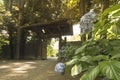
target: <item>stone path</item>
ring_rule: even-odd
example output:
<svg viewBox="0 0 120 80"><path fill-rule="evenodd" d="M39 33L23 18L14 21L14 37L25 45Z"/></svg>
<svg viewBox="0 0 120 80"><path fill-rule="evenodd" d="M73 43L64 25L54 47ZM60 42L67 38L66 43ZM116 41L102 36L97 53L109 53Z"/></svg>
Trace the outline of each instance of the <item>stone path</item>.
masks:
<svg viewBox="0 0 120 80"><path fill-rule="evenodd" d="M65 75L61 75L54 72L54 67L57 62L56 59L49 59L47 60L26 60L22 61L24 60L17 61L13 60L15 61L12 61L8 60L10 61L2 60L0 62L0 80L76 80L74 79L67 73Z"/></svg>

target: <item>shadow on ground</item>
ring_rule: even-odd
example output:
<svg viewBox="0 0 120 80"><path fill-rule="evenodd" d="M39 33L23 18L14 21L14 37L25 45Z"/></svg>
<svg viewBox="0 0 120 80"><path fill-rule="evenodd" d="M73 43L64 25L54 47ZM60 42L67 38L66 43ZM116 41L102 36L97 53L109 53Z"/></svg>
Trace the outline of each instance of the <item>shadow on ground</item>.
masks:
<svg viewBox="0 0 120 80"><path fill-rule="evenodd" d="M54 67L57 62L56 58L48 58L48 60L22 60L18 61L12 60L14 61L10 60L1 60L0 63L0 80L76 80L74 79L69 75L71 74L66 73L65 75L61 75L54 72Z"/></svg>

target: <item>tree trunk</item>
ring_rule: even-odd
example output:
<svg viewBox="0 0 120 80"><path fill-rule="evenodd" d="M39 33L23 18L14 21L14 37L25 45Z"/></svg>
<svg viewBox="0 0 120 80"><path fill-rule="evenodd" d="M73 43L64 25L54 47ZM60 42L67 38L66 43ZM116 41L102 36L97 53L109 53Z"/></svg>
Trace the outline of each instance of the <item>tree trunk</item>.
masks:
<svg viewBox="0 0 120 80"><path fill-rule="evenodd" d="M14 59L14 49L13 40L14 42L13 37L13 31L14 33L13 28L14 24L13 26L11 22L10 22L6 25L8 28L9 40L10 44L9 42L10 54L10 58L13 59ZM12 5L13 7L12 3L13 5L13 0L8 0L5 5L6 12L7 11L9 11L12 15Z"/></svg>
<svg viewBox="0 0 120 80"><path fill-rule="evenodd" d="M13 39L13 35L12 31L9 30L9 39L10 45L9 43L10 49L10 59L14 59L14 50Z"/></svg>
<svg viewBox="0 0 120 80"><path fill-rule="evenodd" d="M80 19L85 13L85 1L84 0L80 0L80 4L79 2L80 8ZM82 35L81 36L81 40L82 42L86 40L86 35L84 34ZM81 33L83 31L81 28Z"/></svg>
<svg viewBox="0 0 120 80"><path fill-rule="evenodd" d="M86 0L87 4L86 2L86 12L89 12L91 8L92 2L91 4L91 0Z"/></svg>
<svg viewBox="0 0 120 80"><path fill-rule="evenodd" d="M80 4L79 2L80 6L80 19L85 13L85 1L84 0L80 0Z"/></svg>
<svg viewBox="0 0 120 80"><path fill-rule="evenodd" d="M21 34L20 38L21 36L20 44L21 42L20 47L20 59L24 59L25 49L26 37L25 33L27 32L25 30L21 30Z"/></svg>
<svg viewBox="0 0 120 80"><path fill-rule="evenodd" d="M17 37L16 50L16 54L15 58L18 59L20 58L20 49L21 51L20 47L21 49L20 45L22 44L21 41L21 32L22 34L21 26L25 24L24 23L23 19L24 21L23 17L23 13L24 9L23 11L24 8L25 0L20 0L19 3L19 11L18 24L17 33Z"/></svg>
<svg viewBox="0 0 120 80"><path fill-rule="evenodd" d="M12 12L12 8L13 0L9 0L9 11Z"/></svg>
<svg viewBox="0 0 120 80"><path fill-rule="evenodd" d="M91 8L92 2L91 4L91 0L87 0L87 5L86 3L87 8L86 6L86 12L89 12ZM88 34L88 39L91 39L92 37L92 32L91 30Z"/></svg>
<svg viewBox="0 0 120 80"><path fill-rule="evenodd" d="M102 12L109 7L109 0L102 0ZM107 38L107 34L105 34L107 33L103 34L102 33L101 38L106 39ZM104 16L107 18L109 16Z"/></svg>
<svg viewBox="0 0 120 80"><path fill-rule="evenodd" d="M107 8L109 7L109 0L102 0L102 12Z"/></svg>
<svg viewBox="0 0 120 80"><path fill-rule="evenodd" d="M20 57L20 41L21 37L20 39L21 33L21 31L19 27L17 30L17 37L16 48L16 52L15 59L19 59Z"/></svg>

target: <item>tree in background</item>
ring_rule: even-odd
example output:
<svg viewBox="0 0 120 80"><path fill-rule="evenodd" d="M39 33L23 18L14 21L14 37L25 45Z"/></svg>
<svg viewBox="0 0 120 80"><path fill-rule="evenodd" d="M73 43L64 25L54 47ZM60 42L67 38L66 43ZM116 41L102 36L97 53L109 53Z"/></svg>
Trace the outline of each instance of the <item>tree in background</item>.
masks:
<svg viewBox="0 0 120 80"><path fill-rule="evenodd" d="M56 41L54 39L50 39L52 40L48 40L50 41L47 47L47 56L52 56L52 57L56 56L57 52L58 54L58 48L57 50L58 46L55 45Z"/></svg>
<svg viewBox="0 0 120 80"><path fill-rule="evenodd" d="M89 10L90 6L93 7L99 7L98 12L100 12L101 2L101 0L86 0L84 1L85 5L85 9L83 8L81 8L83 4L82 1L78 0L46 0L48 1L42 0L1 0L0 9L1 9L0 14L0 22L2 23L1 25L1 29L5 29L8 32L9 36L9 42L11 50L11 58L15 58L14 57L18 59L19 56L23 56L23 54L19 54L23 52L19 52L24 50L21 50L22 49L22 45L18 44L21 42L24 43L26 42L23 42L26 36L25 36L21 39L18 37L23 36L24 31L22 32L21 33L20 26L31 25L29 24L40 23L46 23L50 21L66 18L70 19L69 20L69 22L75 23L79 21L80 17L80 14L84 14L81 12L87 12ZM110 4L116 4L118 0L110 0ZM14 44L16 47L17 52L14 52ZM19 50L18 48L20 47L21 49ZM13 54L17 53L16 54L16 55Z"/></svg>

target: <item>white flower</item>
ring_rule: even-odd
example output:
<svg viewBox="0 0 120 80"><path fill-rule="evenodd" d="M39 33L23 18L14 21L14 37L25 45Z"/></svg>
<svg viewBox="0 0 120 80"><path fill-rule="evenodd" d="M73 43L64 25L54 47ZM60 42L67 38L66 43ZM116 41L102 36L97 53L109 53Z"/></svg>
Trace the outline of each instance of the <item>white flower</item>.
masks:
<svg viewBox="0 0 120 80"><path fill-rule="evenodd" d="M60 62L56 64L55 67L55 72L59 73L63 73L65 68L65 64L61 62Z"/></svg>
<svg viewBox="0 0 120 80"><path fill-rule="evenodd" d="M80 28L84 30L83 31L82 33L87 33L90 29L91 31L94 24L93 22L95 22L97 17L97 15L94 11L93 9L91 10L87 13L81 17L80 22Z"/></svg>

